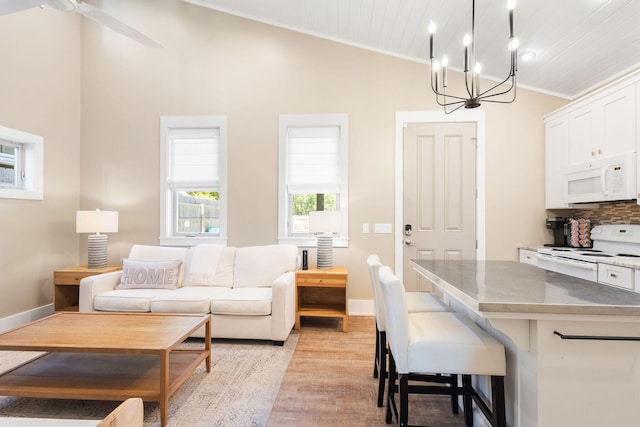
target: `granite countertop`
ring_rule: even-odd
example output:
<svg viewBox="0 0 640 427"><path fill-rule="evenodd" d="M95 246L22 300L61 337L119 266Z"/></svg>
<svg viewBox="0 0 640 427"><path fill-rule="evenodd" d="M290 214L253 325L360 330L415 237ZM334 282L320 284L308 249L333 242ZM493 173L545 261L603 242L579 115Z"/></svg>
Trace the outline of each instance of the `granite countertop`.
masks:
<svg viewBox="0 0 640 427"><path fill-rule="evenodd" d="M640 316L640 294L625 290L548 271L528 264L511 261L442 261L412 260L418 272L431 280L445 292L450 294L478 313L521 313L607 315Z"/></svg>

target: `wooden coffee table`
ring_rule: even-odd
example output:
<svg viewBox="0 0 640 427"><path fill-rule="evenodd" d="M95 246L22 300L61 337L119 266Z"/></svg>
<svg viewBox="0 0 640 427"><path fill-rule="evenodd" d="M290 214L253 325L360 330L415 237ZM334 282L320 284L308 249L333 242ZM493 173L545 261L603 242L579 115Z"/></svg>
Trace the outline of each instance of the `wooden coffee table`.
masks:
<svg viewBox="0 0 640 427"><path fill-rule="evenodd" d="M204 360L207 373L211 368L211 315L132 314L112 313L58 313L0 335L0 350L47 352L42 355L0 374L0 395L29 397L92 400L124 400L131 397L140 397L146 401L159 401L162 425L166 425L168 417L168 399ZM200 327L205 327L205 338L203 348L199 349L176 348Z"/></svg>

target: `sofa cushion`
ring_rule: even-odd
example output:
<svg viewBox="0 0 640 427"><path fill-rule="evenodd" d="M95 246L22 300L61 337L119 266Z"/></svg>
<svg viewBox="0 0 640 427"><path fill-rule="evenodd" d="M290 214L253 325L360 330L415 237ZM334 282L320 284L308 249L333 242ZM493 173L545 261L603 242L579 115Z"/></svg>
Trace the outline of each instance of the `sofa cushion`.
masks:
<svg viewBox="0 0 640 427"><path fill-rule="evenodd" d="M260 246L237 248L236 250L234 274L234 288L272 286L273 281L284 273L296 270L298 251L297 245L267 245Z"/></svg>
<svg viewBox="0 0 640 427"><path fill-rule="evenodd" d="M182 286L184 273L184 262L185 262L188 249L184 247L154 246L140 245L134 245L131 249L128 259L142 261L167 261L178 260L182 262L179 269L178 280L178 287Z"/></svg>
<svg viewBox="0 0 640 427"><path fill-rule="evenodd" d="M180 260L166 261L139 261L124 259L120 284L117 287L117 289L139 289L143 288L150 289L177 289L179 269L182 263Z"/></svg>
<svg viewBox="0 0 640 427"><path fill-rule="evenodd" d="M151 312L160 313L175 313L204 314L210 312L211 304L211 299L216 297L226 292L230 288L203 286L190 286L177 289L171 292L165 293L158 296L151 301Z"/></svg>
<svg viewBox="0 0 640 427"><path fill-rule="evenodd" d="M222 315L253 315L257 316L264 315L271 315L272 288L266 287L260 287L258 288L238 288L230 289L211 300L211 313Z"/></svg>
<svg viewBox="0 0 640 427"><path fill-rule="evenodd" d="M220 245L204 244L200 244L189 248L186 260L184 281L182 286L216 286L231 287L233 284L233 274L235 254L235 248Z"/></svg>
<svg viewBox="0 0 640 427"><path fill-rule="evenodd" d="M161 289L124 289L122 290L114 290L99 294L94 297L94 309L99 311L122 312L149 312L152 299L162 294L176 292L171 290Z"/></svg>

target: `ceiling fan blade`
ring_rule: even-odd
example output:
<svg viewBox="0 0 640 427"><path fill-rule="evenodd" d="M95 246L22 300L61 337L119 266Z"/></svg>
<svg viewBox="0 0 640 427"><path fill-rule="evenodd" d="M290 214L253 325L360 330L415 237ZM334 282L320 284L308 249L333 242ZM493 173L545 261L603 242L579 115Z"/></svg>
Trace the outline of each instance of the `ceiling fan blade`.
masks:
<svg viewBox="0 0 640 427"><path fill-rule="evenodd" d="M0 15L5 15L13 13L48 4L54 0L0 0Z"/></svg>
<svg viewBox="0 0 640 427"><path fill-rule="evenodd" d="M76 9L76 11L84 16L97 22L117 32L149 47L158 48L162 47L161 45L138 31L99 9L85 2L81 2Z"/></svg>

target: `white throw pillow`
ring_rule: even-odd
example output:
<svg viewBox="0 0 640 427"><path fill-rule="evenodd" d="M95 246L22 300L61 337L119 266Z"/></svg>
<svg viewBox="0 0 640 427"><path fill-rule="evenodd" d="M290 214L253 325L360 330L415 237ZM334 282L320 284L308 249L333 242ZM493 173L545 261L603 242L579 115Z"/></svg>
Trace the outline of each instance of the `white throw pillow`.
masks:
<svg viewBox="0 0 640 427"><path fill-rule="evenodd" d="M183 286L212 286L233 287L233 274L235 254L235 248L218 245L206 244L200 244L190 248L186 259Z"/></svg>
<svg viewBox="0 0 640 427"><path fill-rule="evenodd" d="M178 284L180 267L182 263L180 260L162 261L137 261L128 259L124 259L121 280L118 289L176 289Z"/></svg>
<svg viewBox="0 0 640 427"><path fill-rule="evenodd" d="M238 248L236 249L234 276L234 288L272 286L274 280L284 273L296 270L298 251L297 245L289 245L285 244L281 245L276 244L274 245L268 245Z"/></svg>

